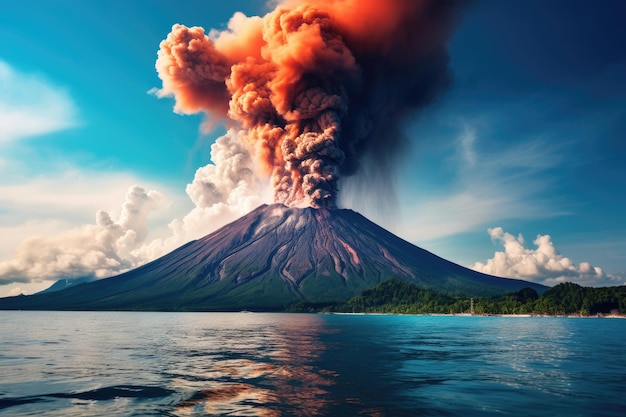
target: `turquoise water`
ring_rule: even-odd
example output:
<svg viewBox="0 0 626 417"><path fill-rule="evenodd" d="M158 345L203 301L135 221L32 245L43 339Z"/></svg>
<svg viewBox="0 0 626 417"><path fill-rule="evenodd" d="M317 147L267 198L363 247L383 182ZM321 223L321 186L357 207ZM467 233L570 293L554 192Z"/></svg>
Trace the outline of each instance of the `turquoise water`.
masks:
<svg viewBox="0 0 626 417"><path fill-rule="evenodd" d="M626 320L600 319L271 314L239 313L17 312L1 311L0 316L0 416L223 416L626 416Z"/></svg>

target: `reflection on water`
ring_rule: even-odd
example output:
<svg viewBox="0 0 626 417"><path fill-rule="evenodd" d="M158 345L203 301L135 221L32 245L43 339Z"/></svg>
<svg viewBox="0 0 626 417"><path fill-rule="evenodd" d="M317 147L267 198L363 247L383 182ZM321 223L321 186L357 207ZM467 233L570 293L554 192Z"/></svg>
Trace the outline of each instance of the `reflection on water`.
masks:
<svg viewBox="0 0 626 417"><path fill-rule="evenodd" d="M310 416L325 415L327 389L333 382L333 372L315 365L325 348L319 339L320 333L325 331L319 316L305 315L221 314L212 316L215 320L208 329L200 323L188 323L185 332L176 331L176 336L168 347L166 356L175 359L161 371L172 381L175 388L186 394L186 398L176 406L173 415L181 416L205 414L210 415L257 416L281 416L281 411L296 416Z"/></svg>
<svg viewBox="0 0 626 417"><path fill-rule="evenodd" d="M335 377L334 371L321 366L320 358L325 349L319 335L328 332L320 316L242 313L155 313L1 312L5 316L12 316L1 324L5 338L0 358L2 373L0 380L0 415L37 415L44 409L47 415L70 416L99 415L127 415L129 409L138 415L190 416L194 415L265 416L327 416L328 394Z"/></svg>
<svg viewBox="0 0 626 417"><path fill-rule="evenodd" d="M0 416L220 416L349 416L380 417L437 416L623 416L626 412L626 338L626 320L471 317L440 317L208 313L0 312Z"/></svg>

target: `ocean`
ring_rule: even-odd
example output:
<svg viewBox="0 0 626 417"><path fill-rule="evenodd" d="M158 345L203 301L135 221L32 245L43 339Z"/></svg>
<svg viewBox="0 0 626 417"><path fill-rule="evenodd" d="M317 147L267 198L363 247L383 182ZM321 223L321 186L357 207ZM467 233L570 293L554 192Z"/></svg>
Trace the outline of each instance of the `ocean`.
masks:
<svg viewBox="0 0 626 417"><path fill-rule="evenodd" d="M626 416L626 320L619 319L446 316L337 315L238 313L72 312L0 311L0 416L370 416L374 417L393 416Z"/></svg>

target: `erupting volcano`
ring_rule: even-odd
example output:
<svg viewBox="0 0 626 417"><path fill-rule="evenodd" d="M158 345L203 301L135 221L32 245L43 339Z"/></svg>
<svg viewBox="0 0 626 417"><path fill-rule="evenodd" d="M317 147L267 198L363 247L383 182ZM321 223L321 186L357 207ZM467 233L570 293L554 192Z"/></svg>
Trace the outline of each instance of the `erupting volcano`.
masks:
<svg viewBox="0 0 626 417"><path fill-rule="evenodd" d="M264 17L249 17L236 12L225 31L212 31L176 24L160 46L156 67L163 84L158 96L175 98L175 111L182 113L205 113L207 130L220 120L236 132L229 139L246 149L256 166L255 176L272 180L276 205L264 205L202 239L193 241L148 264L118 276L32 297L15 297L0 301L0 308L210 310L262 309L279 311L294 302L341 302L391 277L404 279L426 288L478 296L495 294L527 287L543 288L537 284L485 275L448 262L397 237L353 211L336 208L341 178L356 175L382 185L390 176L395 157L409 144L402 132L403 121L428 104L449 84L447 40L463 2L454 0L285 0ZM219 200L220 188L206 183L203 199ZM378 191L374 185L366 187L372 195Z"/></svg>

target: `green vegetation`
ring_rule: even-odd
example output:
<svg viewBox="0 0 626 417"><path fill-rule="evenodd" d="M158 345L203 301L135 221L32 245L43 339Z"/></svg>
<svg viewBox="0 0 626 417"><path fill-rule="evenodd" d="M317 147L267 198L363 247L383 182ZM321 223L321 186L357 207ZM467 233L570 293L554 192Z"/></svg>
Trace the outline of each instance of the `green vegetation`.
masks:
<svg viewBox="0 0 626 417"><path fill-rule="evenodd" d="M474 314L518 314L563 315L578 314L584 316L615 313L626 314L626 286L598 288L583 287L572 283L560 284L547 290L541 297L533 288L526 288L497 297L468 298L424 289L401 279L392 278L342 303L313 303L299 302L290 306L289 311L310 312L351 312L413 314L451 314L469 313L473 304Z"/></svg>

